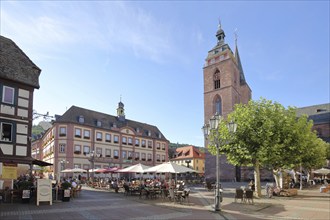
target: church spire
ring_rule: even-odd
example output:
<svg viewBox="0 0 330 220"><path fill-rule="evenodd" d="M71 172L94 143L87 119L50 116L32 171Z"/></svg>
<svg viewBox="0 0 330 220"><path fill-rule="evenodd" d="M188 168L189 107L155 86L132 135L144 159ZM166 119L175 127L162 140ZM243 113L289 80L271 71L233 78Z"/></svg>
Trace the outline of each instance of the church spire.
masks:
<svg viewBox="0 0 330 220"><path fill-rule="evenodd" d="M225 33L224 32L221 26L221 22L219 18L219 20L218 29L216 33L216 36L218 40L218 45L220 45L224 44Z"/></svg>
<svg viewBox="0 0 330 220"><path fill-rule="evenodd" d="M239 71L240 75L240 83L241 85L246 84L246 82L242 66L240 59L239 53L238 51L237 40L238 36L237 34L237 30L236 28L234 33L235 35L235 56Z"/></svg>

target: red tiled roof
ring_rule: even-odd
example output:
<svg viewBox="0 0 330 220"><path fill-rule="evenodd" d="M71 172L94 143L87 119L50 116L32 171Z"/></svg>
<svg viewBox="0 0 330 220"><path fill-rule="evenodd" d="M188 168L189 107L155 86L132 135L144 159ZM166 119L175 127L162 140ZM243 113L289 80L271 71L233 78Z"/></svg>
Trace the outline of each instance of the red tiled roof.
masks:
<svg viewBox="0 0 330 220"><path fill-rule="evenodd" d="M176 149L176 155L178 155L174 158L172 159L175 160L181 159L196 158L205 159L205 154L199 151L196 147L192 146L187 146L185 147L181 147Z"/></svg>

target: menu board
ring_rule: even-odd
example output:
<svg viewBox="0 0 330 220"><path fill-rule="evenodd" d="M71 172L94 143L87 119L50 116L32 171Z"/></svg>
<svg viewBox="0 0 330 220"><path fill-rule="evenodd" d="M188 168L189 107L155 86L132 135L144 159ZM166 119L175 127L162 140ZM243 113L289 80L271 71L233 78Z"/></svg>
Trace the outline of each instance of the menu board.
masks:
<svg viewBox="0 0 330 220"><path fill-rule="evenodd" d="M50 179L38 179L37 182L37 206L39 206L39 202L50 202L50 205L52 205L52 184Z"/></svg>
<svg viewBox="0 0 330 220"><path fill-rule="evenodd" d="M17 179L17 163L3 163L2 170L2 178L5 179Z"/></svg>

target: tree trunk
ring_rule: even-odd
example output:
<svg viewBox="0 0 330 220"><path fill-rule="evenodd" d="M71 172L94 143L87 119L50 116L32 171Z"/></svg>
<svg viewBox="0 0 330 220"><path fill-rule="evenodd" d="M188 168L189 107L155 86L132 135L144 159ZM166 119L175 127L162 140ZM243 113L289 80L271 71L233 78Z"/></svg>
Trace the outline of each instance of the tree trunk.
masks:
<svg viewBox="0 0 330 220"><path fill-rule="evenodd" d="M274 170L273 168L273 178L274 176L276 186L280 186L280 177L279 174L278 176L279 172L278 170Z"/></svg>
<svg viewBox="0 0 330 220"><path fill-rule="evenodd" d="M257 198L261 197L261 190L260 175L260 166L258 161L256 161L254 165L254 176L255 182L256 196Z"/></svg>

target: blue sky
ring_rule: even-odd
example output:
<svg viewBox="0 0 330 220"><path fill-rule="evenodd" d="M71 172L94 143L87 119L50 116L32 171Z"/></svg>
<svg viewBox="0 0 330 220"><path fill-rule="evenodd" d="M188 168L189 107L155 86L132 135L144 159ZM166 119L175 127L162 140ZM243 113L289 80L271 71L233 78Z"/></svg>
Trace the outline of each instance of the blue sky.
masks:
<svg viewBox="0 0 330 220"><path fill-rule="evenodd" d="M217 44L215 35L219 17L226 35L225 41L235 50L234 29L238 30L238 46L245 76L252 91L254 101L262 97L278 102L285 106L301 107L319 104L329 103L329 1L5 1L0 2L1 13L0 34L14 41L42 71L40 78L40 89L34 92L34 108L38 113L62 114L73 105L109 114L116 115L116 109L121 95L125 108L126 118L154 125L158 127L169 141L203 146L203 135L201 129L203 122L203 66L208 51Z"/></svg>

